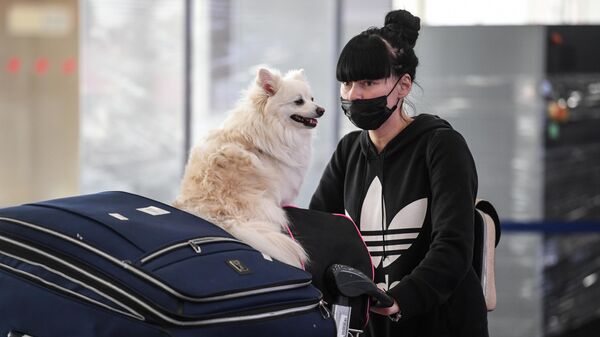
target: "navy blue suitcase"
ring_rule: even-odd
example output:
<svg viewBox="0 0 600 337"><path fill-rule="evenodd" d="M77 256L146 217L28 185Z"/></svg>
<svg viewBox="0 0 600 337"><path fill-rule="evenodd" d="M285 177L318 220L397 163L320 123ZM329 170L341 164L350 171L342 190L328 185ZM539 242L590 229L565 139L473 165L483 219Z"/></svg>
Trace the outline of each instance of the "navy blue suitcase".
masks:
<svg viewBox="0 0 600 337"><path fill-rule="evenodd" d="M220 228L192 215L156 201L124 192L105 192L96 194L54 200L0 209L0 336L64 337L119 336L171 336L175 337L200 336L328 336L335 336L335 324L322 304L320 291L311 284L311 274L271 259L234 238Z"/></svg>

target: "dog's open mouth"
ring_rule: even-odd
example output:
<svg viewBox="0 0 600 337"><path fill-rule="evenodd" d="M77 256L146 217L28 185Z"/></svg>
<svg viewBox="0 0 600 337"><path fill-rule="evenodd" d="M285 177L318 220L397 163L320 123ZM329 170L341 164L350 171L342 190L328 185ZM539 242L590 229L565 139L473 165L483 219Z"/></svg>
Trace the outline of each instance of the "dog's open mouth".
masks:
<svg viewBox="0 0 600 337"><path fill-rule="evenodd" d="M304 117L295 114L290 116L291 119L308 127L313 128L317 126L317 122L318 123L316 118L308 118Z"/></svg>

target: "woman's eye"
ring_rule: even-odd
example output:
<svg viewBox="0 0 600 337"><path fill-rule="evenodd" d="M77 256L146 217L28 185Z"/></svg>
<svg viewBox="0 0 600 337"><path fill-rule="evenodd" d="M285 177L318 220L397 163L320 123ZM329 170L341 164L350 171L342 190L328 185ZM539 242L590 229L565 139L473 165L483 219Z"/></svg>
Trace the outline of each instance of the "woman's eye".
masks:
<svg viewBox="0 0 600 337"><path fill-rule="evenodd" d="M301 98L294 101L294 102L296 105L300 105L304 104L304 100Z"/></svg>
<svg viewBox="0 0 600 337"><path fill-rule="evenodd" d="M364 85L365 83L365 87L366 86L368 87L373 85L375 84L374 81L365 81Z"/></svg>
<svg viewBox="0 0 600 337"><path fill-rule="evenodd" d="M342 82L343 86L346 87L347 87L351 86L351 82Z"/></svg>

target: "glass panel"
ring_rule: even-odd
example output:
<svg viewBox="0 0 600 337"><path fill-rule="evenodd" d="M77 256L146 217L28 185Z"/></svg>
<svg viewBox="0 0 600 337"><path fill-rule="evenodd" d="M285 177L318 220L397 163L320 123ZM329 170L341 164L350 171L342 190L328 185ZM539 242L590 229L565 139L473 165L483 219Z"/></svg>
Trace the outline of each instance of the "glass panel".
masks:
<svg viewBox="0 0 600 337"><path fill-rule="evenodd" d="M140 0L83 0L81 8L82 21L81 36L82 72L81 131L81 191L85 193L108 189L124 190L167 201L173 200L178 187L183 161L183 31L183 1L167 0L146 1Z"/></svg>

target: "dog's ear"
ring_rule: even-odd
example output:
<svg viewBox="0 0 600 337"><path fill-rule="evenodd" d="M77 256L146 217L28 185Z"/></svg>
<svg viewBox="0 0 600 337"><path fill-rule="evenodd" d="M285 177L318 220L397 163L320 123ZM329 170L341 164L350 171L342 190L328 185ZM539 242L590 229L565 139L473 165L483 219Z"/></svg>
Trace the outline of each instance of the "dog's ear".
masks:
<svg viewBox="0 0 600 337"><path fill-rule="evenodd" d="M265 68L261 68L258 72L257 79L257 83L269 96L273 96L278 91L279 87L279 77L271 72Z"/></svg>
<svg viewBox="0 0 600 337"><path fill-rule="evenodd" d="M307 78L306 78L304 69L298 69L296 70L291 70L286 73L286 77L302 81L307 81Z"/></svg>

